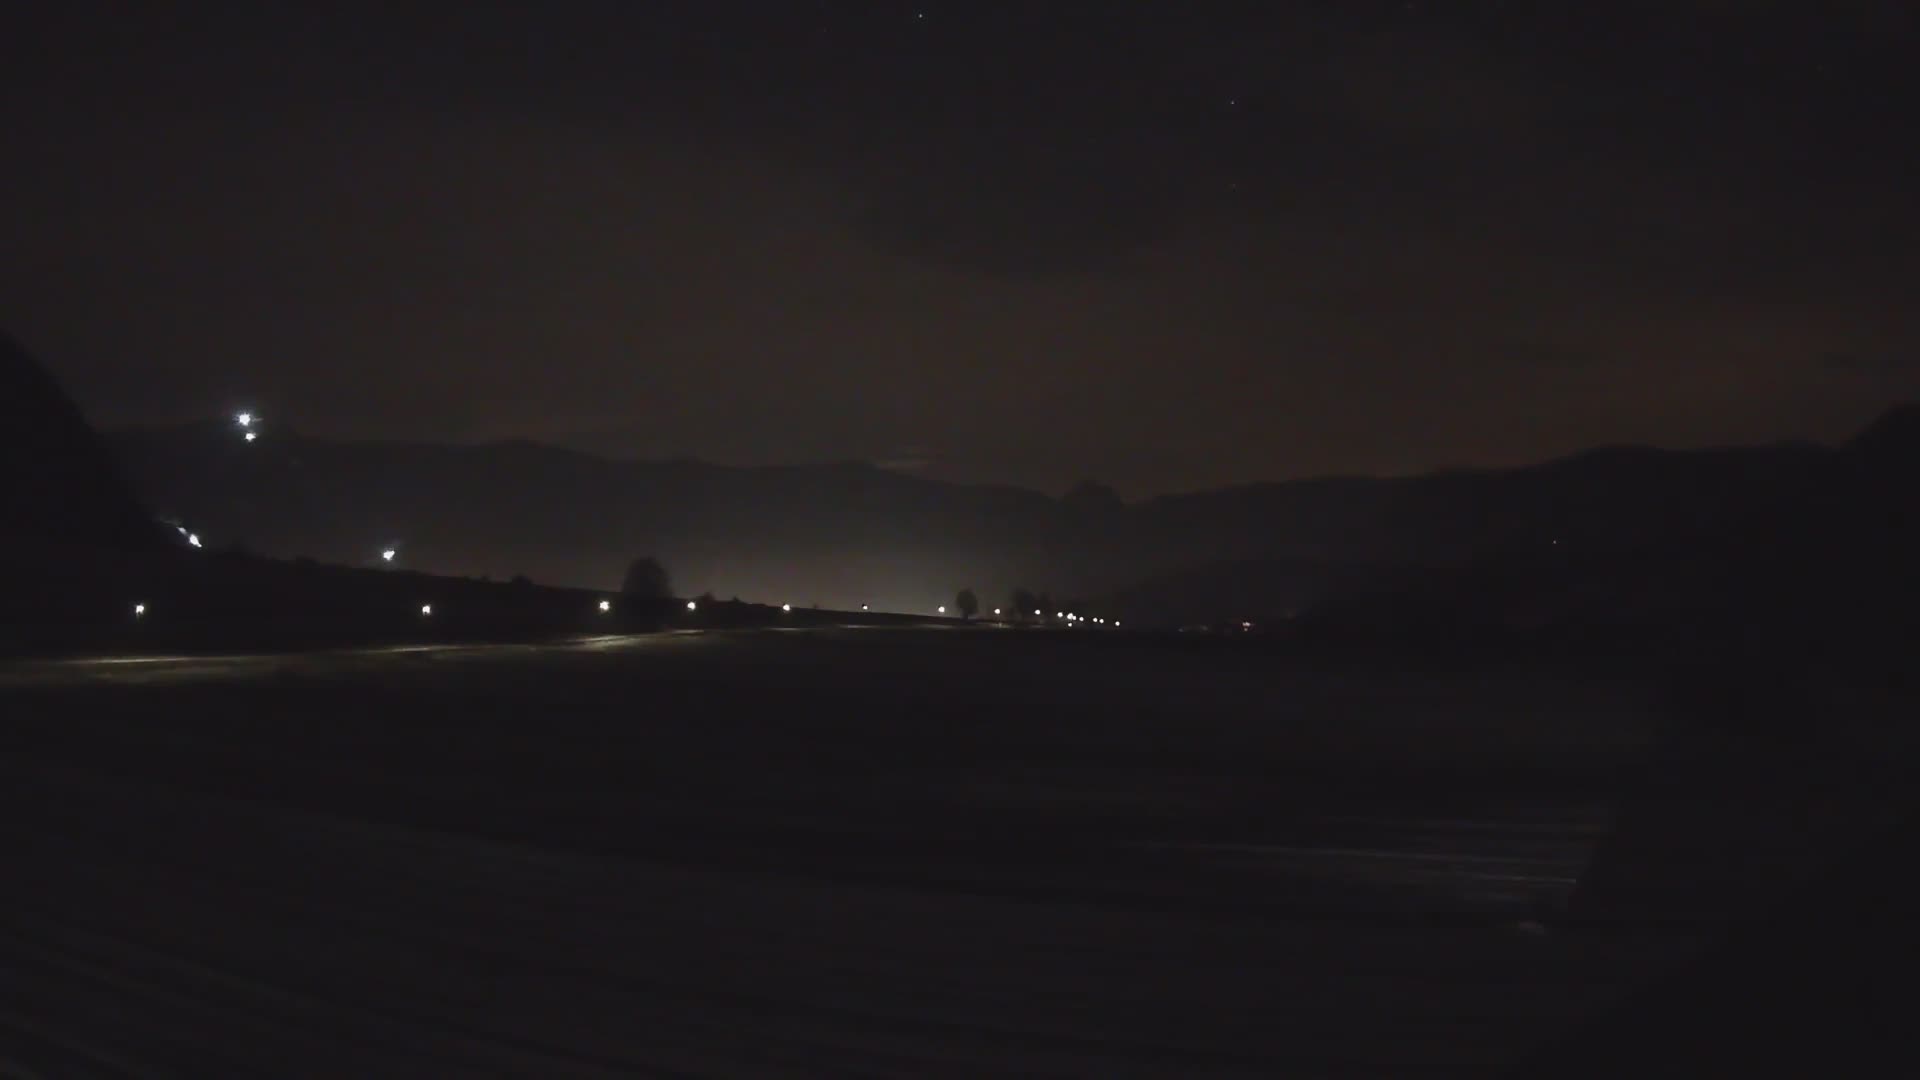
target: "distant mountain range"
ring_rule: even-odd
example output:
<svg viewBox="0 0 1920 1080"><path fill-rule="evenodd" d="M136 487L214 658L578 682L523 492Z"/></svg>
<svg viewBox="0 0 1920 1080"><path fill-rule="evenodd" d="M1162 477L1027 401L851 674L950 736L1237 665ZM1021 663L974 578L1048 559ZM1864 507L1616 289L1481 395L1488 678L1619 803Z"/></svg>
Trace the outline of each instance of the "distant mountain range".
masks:
<svg viewBox="0 0 1920 1080"><path fill-rule="evenodd" d="M952 485L858 464L734 469L688 461L626 463L522 441L476 446L334 442L262 425L258 442L246 443L231 420L110 434L108 444L137 489L158 513L189 522L215 546L233 542L269 554L364 564L394 546L402 564L440 572L611 588L633 556L654 554L670 568L677 591L831 607L928 612L971 585L991 610L1017 585L1117 617L1157 623L1282 616L1395 588L1413 596L1492 566L1588 567L1582 588L1616 595L1604 582L1633 580L1630 565L1665 565L1738 538L1762 546L1804 531L1800 513L1843 514L1824 492L1854 484L1845 511L1854 528L1878 528L1859 515L1879 494L1857 492L1861 460L1878 461L1902 480L1920 476L1920 408L1892 411L1845 448L1798 444L1704 451L1604 448L1524 469L1454 471L1401 479L1334 478L1239 487L1125 503L1091 484L1062 499L1013 488Z"/></svg>

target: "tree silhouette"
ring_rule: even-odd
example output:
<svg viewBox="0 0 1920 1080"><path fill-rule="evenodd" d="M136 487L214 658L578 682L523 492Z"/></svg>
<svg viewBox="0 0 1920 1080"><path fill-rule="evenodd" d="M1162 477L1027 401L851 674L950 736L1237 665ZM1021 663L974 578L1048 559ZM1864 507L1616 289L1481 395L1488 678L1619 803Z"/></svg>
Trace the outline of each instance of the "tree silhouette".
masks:
<svg viewBox="0 0 1920 1080"><path fill-rule="evenodd" d="M670 584L667 572L660 562L652 557L640 557L631 562L624 577L621 592L624 596L649 599L661 599L670 596Z"/></svg>
<svg viewBox="0 0 1920 1080"><path fill-rule="evenodd" d="M1039 598L1029 590L1023 587L1013 589L1010 599L1013 615L1017 621L1024 621L1029 618L1035 617L1040 605Z"/></svg>
<svg viewBox="0 0 1920 1080"><path fill-rule="evenodd" d="M969 588L962 588L956 598L956 607L964 619L972 619L977 613L979 609L979 602L974 592Z"/></svg>

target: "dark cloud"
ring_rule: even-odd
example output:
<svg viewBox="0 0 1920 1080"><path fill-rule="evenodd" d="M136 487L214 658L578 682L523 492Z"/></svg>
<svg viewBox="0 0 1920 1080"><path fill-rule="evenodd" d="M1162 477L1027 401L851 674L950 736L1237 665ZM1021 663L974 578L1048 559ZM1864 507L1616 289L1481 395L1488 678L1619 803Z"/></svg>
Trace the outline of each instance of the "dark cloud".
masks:
<svg viewBox="0 0 1920 1080"><path fill-rule="evenodd" d="M1910 96L1912 23L1903 5L1356 3L1335 4L746 4L46 6L12 32L4 86L14 167L0 174L0 318L43 353L97 418L109 423L187 418L248 401L309 430L352 436L557 438L616 452L745 462L910 461L929 475L1063 487L1091 474L1134 494L1293 475L1519 461L1599 443L1839 437L1920 384L1914 189L1920 166L1900 103Z"/></svg>
<svg viewBox="0 0 1920 1080"><path fill-rule="evenodd" d="M1821 355L1817 362L1821 369L1847 375L1882 375L1908 373L1920 368L1920 352L1896 353L1866 353L1846 351L1837 351Z"/></svg>

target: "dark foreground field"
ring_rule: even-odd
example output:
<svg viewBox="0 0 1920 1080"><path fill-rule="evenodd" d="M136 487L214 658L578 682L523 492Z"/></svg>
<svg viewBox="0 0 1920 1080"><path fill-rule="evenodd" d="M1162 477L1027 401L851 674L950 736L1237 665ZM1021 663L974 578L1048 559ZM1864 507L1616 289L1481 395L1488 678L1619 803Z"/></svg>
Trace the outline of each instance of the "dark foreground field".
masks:
<svg viewBox="0 0 1920 1080"><path fill-rule="evenodd" d="M0 668L0 825L8 883L0 896L0 1076L761 1075L1480 1075L1560 1035L1692 952L1703 934L1686 924L1594 932L1542 930L1531 913L1565 895L1607 827L1627 768L1654 738L1662 706L1636 681L1535 673L1291 665L1260 654L1112 637L873 629L610 636L542 646L409 647L272 657L39 661Z"/></svg>

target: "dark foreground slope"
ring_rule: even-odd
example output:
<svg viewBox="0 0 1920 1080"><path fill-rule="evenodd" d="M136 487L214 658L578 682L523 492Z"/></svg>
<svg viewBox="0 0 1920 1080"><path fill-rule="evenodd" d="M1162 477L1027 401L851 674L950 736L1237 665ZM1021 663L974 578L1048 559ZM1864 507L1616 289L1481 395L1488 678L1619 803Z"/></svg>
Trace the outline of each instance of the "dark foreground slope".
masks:
<svg viewBox="0 0 1920 1080"><path fill-rule="evenodd" d="M1516 1075L1586 1078L1746 1075L1910 1076L1920 1072L1920 1048L1912 1034L1913 969L1920 960L1920 930L1914 918L1914 892L1908 860L1920 841L1920 809L1910 805L1893 823L1860 832L1836 847L1832 866L1797 883L1784 897L1774 896L1701 957L1533 1057Z"/></svg>

